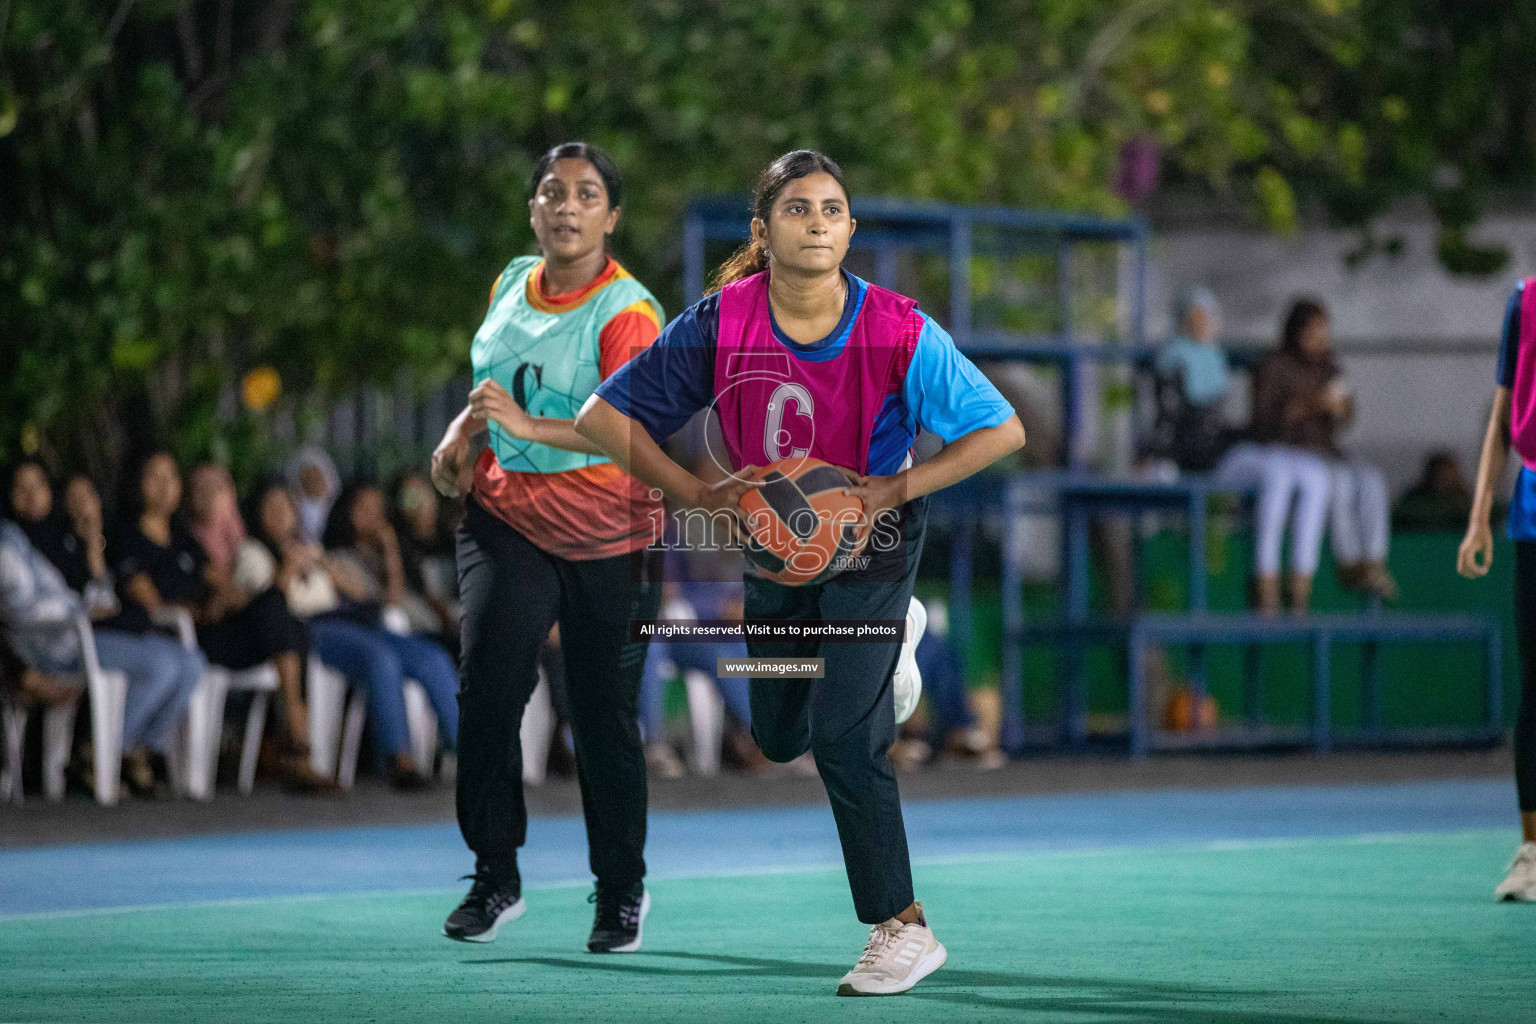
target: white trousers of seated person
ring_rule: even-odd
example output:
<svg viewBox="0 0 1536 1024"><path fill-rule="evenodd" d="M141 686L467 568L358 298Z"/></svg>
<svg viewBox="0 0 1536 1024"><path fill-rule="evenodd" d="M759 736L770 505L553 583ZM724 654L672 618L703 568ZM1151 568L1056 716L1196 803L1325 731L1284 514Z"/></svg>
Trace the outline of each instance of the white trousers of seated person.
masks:
<svg viewBox="0 0 1536 1024"><path fill-rule="evenodd" d="M1265 445L1243 442L1230 449L1215 469L1216 478L1223 483L1256 487L1255 538L1255 575L1276 576L1280 574L1283 540L1289 523L1292 573L1309 577L1316 574L1328 511L1332 474L1323 458L1303 450L1281 445Z"/></svg>
<svg viewBox="0 0 1536 1024"><path fill-rule="evenodd" d="M1329 463L1331 477L1330 514L1331 544L1337 561L1345 567L1363 562L1379 563L1387 561L1390 535L1390 507L1386 482L1380 470L1372 465L1353 460L1334 460Z"/></svg>

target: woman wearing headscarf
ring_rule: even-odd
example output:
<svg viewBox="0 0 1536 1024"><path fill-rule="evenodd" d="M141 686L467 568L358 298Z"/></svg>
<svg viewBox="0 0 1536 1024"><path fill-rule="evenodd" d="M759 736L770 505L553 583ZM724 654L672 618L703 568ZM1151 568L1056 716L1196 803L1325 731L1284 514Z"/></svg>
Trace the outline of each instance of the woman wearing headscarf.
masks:
<svg viewBox="0 0 1536 1024"><path fill-rule="evenodd" d="M306 543L320 544L332 506L341 489L340 477L333 461L323 449L315 445L306 445L291 457L284 471L298 509L301 534Z"/></svg>

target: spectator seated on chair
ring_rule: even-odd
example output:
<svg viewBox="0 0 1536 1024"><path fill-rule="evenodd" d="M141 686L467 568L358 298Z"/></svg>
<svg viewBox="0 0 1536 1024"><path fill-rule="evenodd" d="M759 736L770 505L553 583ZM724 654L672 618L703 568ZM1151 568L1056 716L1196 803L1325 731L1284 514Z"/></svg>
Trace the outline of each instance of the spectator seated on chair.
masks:
<svg viewBox="0 0 1536 1024"><path fill-rule="evenodd" d="M86 476L73 476L66 487L66 516L60 517L54 507L52 485L40 463L29 460L15 467L5 492L16 524L35 552L42 556L59 580L18 552L12 569L31 579L32 620L82 612L91 619L98 660L104 669L122 671L127 680L124 714L124 778L131 792L142 797L168 793L167 755L204 667L202 655L165 636L141 635L114 626L119 608L107 562L102 503L93 483ZM72 673L81 671L79 644L73 630L63 630L53 636L48 646L59 645L52 655L34 650L34 670L55 668Z"/></svg>
<svg viewBox="0 0 1536 1024"><path fill-rule="evenodd" d="M320 544L331 509L340 490L340 478L333 461L323 449L315 445L306 445L290 458L285 468L285 475L299 513L300 535L309 543Z"/></svg>
<svg viewBox="0 0 1536 1024"><path fill-rule="evenodd" d="M19 691L26 706L66 704L80 698L82 688L75 676L82 666L77 636L61 623L82 609L56 572L15 522L0 519L0 666L4 671L4 683L12 692Z"/></svg>
<svg viewBox="0 0 1536 1024"><path fill-rule="evenodd" d="M80 638L71 625L48 625L68 622L74 615L90 613L80 596L69 588L62 575L14 522L0 521L0 620L7 629L7 644L24 666L20 683L25 696L44 705L77 698L80 686L73 680L84 668ZM186 713L188 698L202 671L201 658L170 639L142 637L109 629L93 630L98 660L104 669L123 671L128 683L124 712L124 777L135 796L161 796L169 794L168 757L174 732Z"/></svg>
<svg viewBox="0 0 1536 1024"><path fill-rule="evenodd" d="M404 692L407 677L421 683L436 714L444 741L451 748L457 736L457 673L445 649L425 638L394 633L381 625L380 587L355 560L334 557L301 537L297 507L289 488L272 483L258 490L253 507L254 540L243 547L237 575L249 587L274 585L286 595L290 609L307 620L314 651L321 661L365 690L376 746L386 759L392 785L404 791L429 787L428 766L418 766L412 758ZM350 516L355 500L338 501L335 513ZM352 531L335 524L335 535L351 540Z"/></svg>
<svg viewBox="0 0 1536 1024"><path fill-rule="evenodd" d="M236 672L270 662L277 671L284 712L282 771L285 785L300 792L337 793L334 783L317 776L310 766L307 717L302 688L302 668L309 642L302 624L289 612L282 594L270 588L252 597L235 587L229 549L221 547L210 555L178 518L183 486L175 462L168 453L158 452L148 457L130 479L127 506L132 512L119 526L111 557L123 610L116 622L141 635L155 633L156 616L168 609L183 608L196 624L197 643L211 663ZM211 500L207 491L200 492L196 523L206 533L210 516L227 514L222 498ZM220 530L233 535L234 527L226 522Z"/></svg>

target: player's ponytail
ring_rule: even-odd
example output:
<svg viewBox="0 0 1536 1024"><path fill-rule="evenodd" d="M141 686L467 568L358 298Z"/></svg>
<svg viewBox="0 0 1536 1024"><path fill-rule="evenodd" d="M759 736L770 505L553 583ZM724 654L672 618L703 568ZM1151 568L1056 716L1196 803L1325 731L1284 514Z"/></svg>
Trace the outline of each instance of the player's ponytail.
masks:
<svg viewBox="0 0 1536 1024"><path fill-rule="evenodd" d="M842 170L837 163L821 153L810 150L797 150L785 154L776 159L762 172L754 188L752 210L754 218L767 222L775 202L786 187L794 181L819 172L830 174L847 193ZM765 244L754 237L726 261L717 271L708 290L712 293L733 282L769 269L769 255Z"/></svg>
<svg viewBox="0 0 1536 1024"><path fill-rule="evenodd" d="M766 246L754 237L745 245L732 254L718 270L711 282L708 292L712 293L729 284L768 269L768 257Z"/></svg>

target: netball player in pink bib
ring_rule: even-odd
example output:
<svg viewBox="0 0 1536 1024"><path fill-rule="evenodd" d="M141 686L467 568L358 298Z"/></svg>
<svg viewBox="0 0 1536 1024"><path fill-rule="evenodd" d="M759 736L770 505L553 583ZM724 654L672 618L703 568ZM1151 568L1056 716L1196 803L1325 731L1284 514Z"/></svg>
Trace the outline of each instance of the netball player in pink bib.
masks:
<svg viewBox="0 0 1536 1024"><path fill-rule="evenodd" d="M1507 515L1507 531L1514 548L1514 603L1521 671L1521 698L1512 736L1517 799L1522 831L1521 842L1504 880L1494 890L1500 901L1536 902L1536 280L1535 276L1519 283L1505 307L1495 389L1479 467L1467 531L1458 551L1458 572L1469 579L1484 577L1490 570L1495 549L1490 517L1512 447L1521 460Z"/></svg>
<svg viewBox="0 0 1536 1024"><path fill-rule="evenodd" d="M803 587L784 586L749 572L745 580L745 615L748 620L902 620L907 614L923 538L927 495L971 475L1024 444L1024 431L1011 407L912 300L854 277L841 268L855 225L839 166L818 152L796 151L776 159L760 177L754 196L751 243L722 268L715 292L683 313L657 340L596 389L578 416L576 429L631 474L692 508L733 513L748 485L742 471L783 459L813 457L847 469L868 516L879 516L865 563ZM810 749L833 808L857 916L872 927L867 947L837 989L842 995L886 995L905 991L946 961L914 896L898 788L887 753L896 733L892 682L901 642L773 642L748 639L750 656L824 658L824 679L752 678L750 690L753 735L768 758L787 763ZM705 407L716 412L725 449L717 454L730 476L709 486L665 455L659 445ZM934 457L914 466L910 454L919 427L947 443Z"/></svg>

